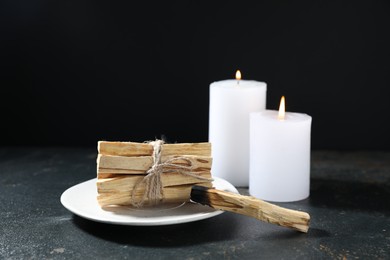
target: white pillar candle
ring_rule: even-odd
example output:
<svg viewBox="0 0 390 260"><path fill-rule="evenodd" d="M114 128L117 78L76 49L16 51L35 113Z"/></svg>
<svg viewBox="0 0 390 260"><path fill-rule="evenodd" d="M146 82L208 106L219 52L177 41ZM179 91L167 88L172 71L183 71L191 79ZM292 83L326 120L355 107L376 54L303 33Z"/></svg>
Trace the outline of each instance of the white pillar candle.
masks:
<svg viewBox="0 0 390 260"><path fill-rule="evenodd" d="M249 114L253 112L265 110L266 100L266 84L262 82L247 80L225 80L214 82L210 86L209 128L209 141L212 145L212 155L213 159L212 168L212 176L221 177L236 186L248 186L249 182Z"/></svg>
<svg viewBox="0 0 390 260"><path fill-rule="evenodd" d="M285 202L302 200L309 196L310 184L310 146L311 124L312 119L309 115L298 113L285 113L284 118L278 115L278 111L267 110L262 112L254 113L250 114L250 180L249 191L251 195L264 200L279 202Z"/></svg>

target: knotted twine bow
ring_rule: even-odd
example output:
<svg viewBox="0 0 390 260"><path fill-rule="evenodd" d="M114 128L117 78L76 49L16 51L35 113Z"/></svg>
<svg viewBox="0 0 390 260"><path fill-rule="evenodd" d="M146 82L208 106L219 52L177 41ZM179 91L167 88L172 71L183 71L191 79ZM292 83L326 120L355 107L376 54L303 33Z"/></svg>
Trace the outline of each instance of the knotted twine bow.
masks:
<svg viewBox="0 0 390 260"><path fill-rule="evenodd" d="M161 175L165 173L169 173L176 172L186 176L190 176L200 180L211 181L213 179L202 177L197 174L193 173L192 161L188 158L183 156L177 157L167 160L163 163L161 163L161 148L164 141L160 140L148 142L153 145L153 164L151 168L146 172L146 176L144 178L137 182L132 191L131 197L131 202L133 206L141 207L147 199L151 204L156 204L164 198L163 191L163 187L161 179ZM144 182L145 186L145 191L140 201L135 200L136 193L138 189ZM190 165L188 166L174 164L174 161L184 160Z"/></svg>

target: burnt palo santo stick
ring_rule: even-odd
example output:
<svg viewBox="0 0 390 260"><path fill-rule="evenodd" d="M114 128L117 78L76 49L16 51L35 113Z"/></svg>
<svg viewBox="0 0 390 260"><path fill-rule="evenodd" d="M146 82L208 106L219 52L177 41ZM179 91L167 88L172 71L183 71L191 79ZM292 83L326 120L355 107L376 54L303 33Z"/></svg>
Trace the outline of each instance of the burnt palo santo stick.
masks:
<svg viewBox="0 0 390 260"><path fill-rule="evenodd" d="M256 198L210 188L195 185L192 187L191 194L191 200L211 207L220 210L228 211L252 217L270 223L294 229L305 233L309 230L310 215L305 212L288 209L266 202Z"/></svg>

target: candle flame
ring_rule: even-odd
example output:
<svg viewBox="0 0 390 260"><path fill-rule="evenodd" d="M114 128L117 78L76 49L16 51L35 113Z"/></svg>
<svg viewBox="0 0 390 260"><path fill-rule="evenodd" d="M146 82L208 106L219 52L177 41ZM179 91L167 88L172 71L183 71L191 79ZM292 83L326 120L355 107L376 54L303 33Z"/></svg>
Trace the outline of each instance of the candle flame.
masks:
<svg viewBox="0 0 390 260"><path fill-rule="evenodd" d="M278 117L279 120L284 120L285 118L285 97L283 96L282 95L279 108Z"/></svg>
<svg viewBox="0 0 390 260"><path fill-rule="evenodd" d="M241 80L241 74L240 70L237 70L235 76L236 80L239 80L237 81Z"/></svg>

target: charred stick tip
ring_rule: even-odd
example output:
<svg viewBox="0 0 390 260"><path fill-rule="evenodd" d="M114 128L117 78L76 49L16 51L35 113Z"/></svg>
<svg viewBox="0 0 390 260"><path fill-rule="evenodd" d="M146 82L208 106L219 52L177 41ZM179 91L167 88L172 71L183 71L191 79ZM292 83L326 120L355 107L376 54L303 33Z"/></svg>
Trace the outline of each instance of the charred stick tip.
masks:
<svg viewBox="0 0 390 260"><path fill-rule="evenodd" d="M208 188L206 187L195 185L194 185L191 190L191 200L193 200L195 202L205 205L210 205L210 199L208 193Z"/></svg>

